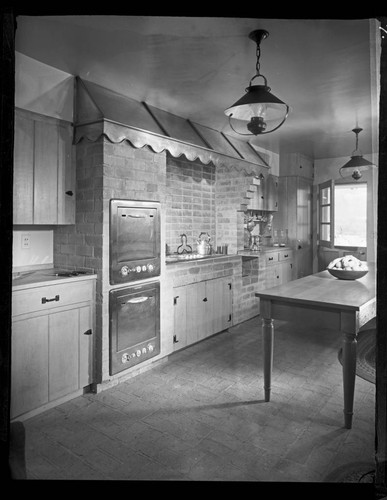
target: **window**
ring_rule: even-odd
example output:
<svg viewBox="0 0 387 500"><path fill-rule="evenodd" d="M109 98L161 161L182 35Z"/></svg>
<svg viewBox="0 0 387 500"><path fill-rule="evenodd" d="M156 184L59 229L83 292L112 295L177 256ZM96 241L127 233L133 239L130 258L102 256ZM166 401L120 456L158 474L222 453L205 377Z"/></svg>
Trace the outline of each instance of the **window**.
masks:
<svg viewBox="0 0 387 500"><path fill-rule="evenodd" d="M334 212L334 246L366 247L367 219L367 183L361 184L336 184L334 188L334 197L335 201Z"/></svg>
<svg viewBox="0 0 387 500"><path fill-rule="evenodd" d="M319 238L321 246L331 247L366 247L367 227L367 183L334 183L334 181L328 181L319 185Z"/></svg>

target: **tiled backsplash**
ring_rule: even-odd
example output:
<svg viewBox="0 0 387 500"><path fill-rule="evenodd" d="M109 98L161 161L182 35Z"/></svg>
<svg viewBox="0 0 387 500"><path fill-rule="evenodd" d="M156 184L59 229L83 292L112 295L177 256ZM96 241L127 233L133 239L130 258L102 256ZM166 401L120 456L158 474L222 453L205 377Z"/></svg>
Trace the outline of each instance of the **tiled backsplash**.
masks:
<svg viewBox="0 0 387 500"><path fill-rule="evenodd" d="M215 185L215 168L212 164L204 165L198 160L193 162L182 158L173 158L169 154L167 158L166 175L166 241L171 253L177 252L177 248L181 243L181 235L185 234L187 238L187 245L192 246L192 251L196 252L196 242L201 232L207 232L211 237L211 244L216 245Z"/></svg>

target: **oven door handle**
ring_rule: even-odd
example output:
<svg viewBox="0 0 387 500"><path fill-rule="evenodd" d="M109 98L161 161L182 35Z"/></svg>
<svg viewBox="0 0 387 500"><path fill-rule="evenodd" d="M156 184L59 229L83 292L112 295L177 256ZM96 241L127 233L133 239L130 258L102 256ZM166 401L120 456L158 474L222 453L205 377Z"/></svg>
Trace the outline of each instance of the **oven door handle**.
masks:
<svg viewBox="0 0 387 500"><path fill-rule="evenodd" d="M141 297L136 297L128 300L126 303L138 303L146 301L150 297L144 296L139 296Z"/></svg>

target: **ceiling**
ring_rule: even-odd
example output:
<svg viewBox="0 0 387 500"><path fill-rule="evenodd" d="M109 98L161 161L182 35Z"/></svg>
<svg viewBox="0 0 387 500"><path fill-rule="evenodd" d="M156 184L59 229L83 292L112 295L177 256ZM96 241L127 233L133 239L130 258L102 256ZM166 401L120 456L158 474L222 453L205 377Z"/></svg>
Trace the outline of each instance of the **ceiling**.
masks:
<svg viewBox="0 0 387 500"><path fill-rule="evenodd" d="M372 106L372 98L375 94L375 77L370 68L373 62L370 47L370 23L368 19L335 20L303 19L279 19L155 16L64 15L60 16L21 16L17 17L16 51L44 63L132 98L198 123L232 135L224 110L241 97L256 71L256 46L247 36L254 29L266 29L270 36L261 43L260 72L266 77L273 94L289 104L291 111L284 125L273 133L256 137L238 137L276 152L302 152L314 158L331 158L350 155L355 145L355 136L352 130L357 124L364 130L359 136L359 145L364 155L372 152L372 126L375 134L378 112L377 106Z"/></svg>

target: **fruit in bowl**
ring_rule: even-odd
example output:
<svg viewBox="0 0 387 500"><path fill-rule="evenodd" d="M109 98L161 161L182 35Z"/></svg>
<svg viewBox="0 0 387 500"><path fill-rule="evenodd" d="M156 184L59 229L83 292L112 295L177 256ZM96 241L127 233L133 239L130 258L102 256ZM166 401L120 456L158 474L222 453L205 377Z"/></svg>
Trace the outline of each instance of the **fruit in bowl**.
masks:
<svg viewBox="0 0 387 500"><path fill-rule="evenodd" d="M362 261L351 255L348 255L343 257L337 258L330 262L327 267L328 272L339 279L349 280L353 280L358 279L364 276L368 273L368 266L366 262Z"/></svg>

